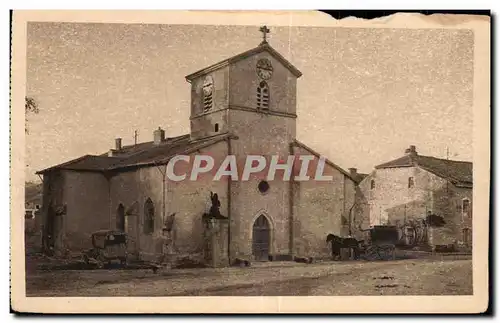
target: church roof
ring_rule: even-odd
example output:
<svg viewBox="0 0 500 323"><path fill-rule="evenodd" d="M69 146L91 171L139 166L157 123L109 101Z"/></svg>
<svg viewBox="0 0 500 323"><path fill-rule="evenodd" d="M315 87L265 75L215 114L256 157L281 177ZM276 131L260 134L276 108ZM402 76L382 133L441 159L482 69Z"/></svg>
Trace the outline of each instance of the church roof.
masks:
<svg viewBox="0 0 500 323"><path fill-rule="evenodd" d="M112 158L92 155L85 155L64 163L59 164L37 172L35 174L43 174L53 170L60 169L80 171L92 171L105 170L115 162L117 161Z"/></svg>
<svg viewBox="0 0 500 323"><path fill-rule="evenodd" d="M339 166L327 159L325 159L325 163L330 166L336 169L343 174L356 183L359 183L358 178L354 178L351 174L343 169ZM293 142L293 144L306 150L313 154L315 156L319 158L321 155L312 149L301 142L295 139Z"/></svg>
<svg viewBox="0 0 500 323"><path fill-rule="evenodd" d="M224 60L200 70L185 77L189 81L190 81L198 77L226 66L261 52L266 51L279 61L294 75L298 78L303 74L277 51L273 48L266 42L265 42L254 48L239 54L230 58Z"/></svg>
<svg viewBox="0 0 500 323"><path fill-rule="evenodd" d="M454 185L464 187L472 187L473 181L473 163L471 162L451 160L415 154L413 155L407 155L382 164L375 167L377 169L382 169L417 166L453 183Z"/></svg>
<svg viewBox="0 0 500 323"><path fill-rule="evenodd" d="M109 157L107 153L99 155L85 155L76 159L51 167L37 172L37 174L43 174L53 170L59 169L79 171L84 171L99 172L123 170L128 168L149 166L167 163L170 158L176 155L183 154L187 154L227 139L232 135L226 134L198 140L191 140L190 135L184 135L167 139L165 142L157 145L152 142L146 142L135 145L125 146L119 151L115 152L115 156Z"/></svg>

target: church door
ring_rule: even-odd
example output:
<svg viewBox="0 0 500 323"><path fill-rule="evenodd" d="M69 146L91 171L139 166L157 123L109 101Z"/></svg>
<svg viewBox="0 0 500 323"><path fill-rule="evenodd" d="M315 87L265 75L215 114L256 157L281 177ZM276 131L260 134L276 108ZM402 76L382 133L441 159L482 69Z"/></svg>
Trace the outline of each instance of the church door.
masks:
<svg viewBox="0 0 500 323"><path fill-rule="evenodd" d="M257 261L264 261L269 259L270 235L270 228L269 223L267 219L264 215L260 215L256 220L253 226L253 239L252 246L254 258Z"/></svg>
<svg viewBox="0 0 500 323"><path fill-rule="evenodd" d="M116 229L120 231L125 232L125 209L123 205L124 204L120 204L117 209L116 220Z"/></svg>

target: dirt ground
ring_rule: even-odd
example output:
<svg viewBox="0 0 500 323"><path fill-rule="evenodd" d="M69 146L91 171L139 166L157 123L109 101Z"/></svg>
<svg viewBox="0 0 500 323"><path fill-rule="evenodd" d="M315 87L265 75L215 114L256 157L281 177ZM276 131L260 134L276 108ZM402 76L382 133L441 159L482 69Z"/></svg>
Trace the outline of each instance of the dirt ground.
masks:
<svg viewBox="0 0 500 323"><path fill-rule="evenodd" d="M353 261L347 262L329 262L310 264L283 262L257 263L248 268L188 269L162 270L155 274L150 270L117 269L113 270L57 270L49 271L30 268L27 272L26 283L27 296L209 296L322 296L345 295L472 295L472 260L437 260L413 259L392 261L372 262Z"/></svg>

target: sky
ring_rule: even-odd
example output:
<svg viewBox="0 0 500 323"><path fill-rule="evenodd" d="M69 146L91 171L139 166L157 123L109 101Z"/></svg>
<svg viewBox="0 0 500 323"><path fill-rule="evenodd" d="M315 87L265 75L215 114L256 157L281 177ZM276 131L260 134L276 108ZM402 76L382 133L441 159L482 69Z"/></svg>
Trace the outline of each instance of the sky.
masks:
<svg viewBox="0 0 500 323"><path fill-rule="evenodd" d="M472 161L473 79L473 32L469 30L415 29L386 29L315 27L270 27L269 43L303 73L297 84L297 139L345 169L353 167L368 174L377 165L402 156L408 145L415 145L419 154L446 158L448 149L450 159ZM189 133L190 87L184 77L205 67L257 46L263 38L257 26L233 26L67 23L28 23L27 52L27 96L33 97L39 105L40 113L28 116L26 180L37 181L36 171L88 154L101 154L114 147L114 138L121 137L124 145L134 144L134 130L138 130L138 142L152 141L155 128L162 127L169 137Z"/></svg>

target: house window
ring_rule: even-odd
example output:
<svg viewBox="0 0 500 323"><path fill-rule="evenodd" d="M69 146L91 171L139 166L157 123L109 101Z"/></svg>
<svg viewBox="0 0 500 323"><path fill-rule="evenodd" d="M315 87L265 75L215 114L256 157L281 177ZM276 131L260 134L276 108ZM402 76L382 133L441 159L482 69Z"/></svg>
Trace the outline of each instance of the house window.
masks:
<svg viewBox="0 0 500 323"><path fill-rule="evenodd" d="M269 109L269 100L270 96L268 84L264 81L261 81L257 89L257 109Z"/></svg>
<svg viewBox="0 0 500 323"><path fill-rule="evenodd" d="M408 180L408 188L413 188L414 186L414 179L413 177L409 177Z"/></svg>
<svg viewBox="0 0 500 323"><path fill-rule="evenodd" d="M468 217L470 217L470 203L469 199L463 199L462 202L462 214Z"/></svg>
<svg viewBox="0 0 500 323"><path fill-rule="evenodd" d="M375 181L373 180L371 180L370 184L370 188L373 189L375 189Z"/></svg>
<svg viewBox="0 0 500 323"><path fill-rule="evenodd" d="M148 198L145 203L144 210L144 221L143 230L145 234L150 234L154 232L154 218L155 216L154 205L151 199L149 198Z"/></svg>
<svg viewBox="0 0 500 323"><path fill-rule="evenodd" d="M462 237L464 245L467 246L473 245L472 244L472 232L470 228L464 228L462 231L462 233L463 237Z"/></svg>
<svg viewBox="0 0 500 323"><path fill-rule="evenodd" d="M214 130L215 132L219 132L219 125L217 122L214 126Z"/></svg>

